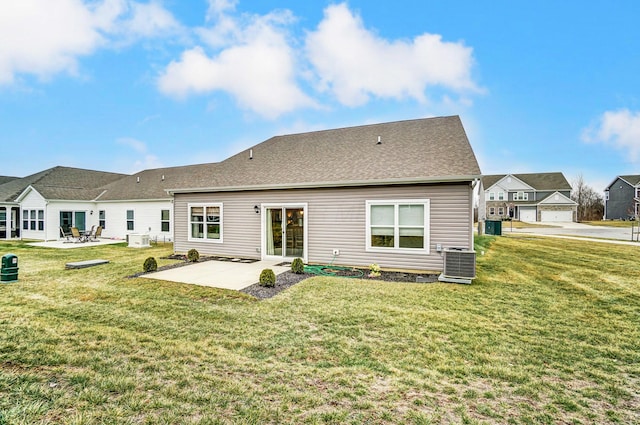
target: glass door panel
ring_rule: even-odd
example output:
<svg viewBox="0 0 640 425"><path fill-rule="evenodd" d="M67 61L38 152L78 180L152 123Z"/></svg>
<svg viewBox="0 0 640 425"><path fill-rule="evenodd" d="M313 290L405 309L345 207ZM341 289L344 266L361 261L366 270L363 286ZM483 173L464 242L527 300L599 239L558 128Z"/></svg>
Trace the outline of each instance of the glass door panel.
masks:
<svg viewBox="0 0 640 425"><path fill-rule="evenodd" d="M266 211L267 215L266 219L267 223L266 236L267 236L266 245L267 255L274 256L283 256L282 246L283 235L282 222L282 208L267 208Z"/></svg>
<svg viewBox="0 0 640 425"><path fill-rule="evenodd" d="M285 212L287 220L285 233L286 243L284 256L293 258L298 257L303 257L304 251L304 225L303 208L287 208Z"/></svg>
<svg viewBox="0 0 640 425"><path fill-rule="evenodd" d="M71 230L70 230L72 226L73 215L71 211L61 211L60 214L60 227L62 227L62 231L67 235L71 234Z"/></svg>
<svg viewBox="0 0 640 425"><path fill-rule="evenodd" d="M76 212L74 213L75 217L75 227L77 227L80 232L84 232L86 229L86 223L85 216L86 218L85 212Z"/></svg>

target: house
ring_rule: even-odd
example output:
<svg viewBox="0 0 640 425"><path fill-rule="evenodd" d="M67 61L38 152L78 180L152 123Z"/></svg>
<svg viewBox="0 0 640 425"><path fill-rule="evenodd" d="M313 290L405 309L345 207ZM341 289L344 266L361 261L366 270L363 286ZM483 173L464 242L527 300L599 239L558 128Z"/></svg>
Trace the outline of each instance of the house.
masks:
<svg viewBox="0 0 640 425"><path fill-rule="evenodd" d="M605 211L604 218L609 220L616 219L626 219L636 217L640 214L640 175L626 175L622 176L617 176L610 185L605 188Z"/></svg>
<svg viewBox="0 0 640 425"><path fill-rule="evenodd" d="M173 197L167 192L167 188L188 186L193 176L199 176L210 172L217 165L213 163L145 170L119 179L103 187L100 195L95 198L95 207L99 220L98 224L104 226L103 237L124 238L130 234L140 233L147 234L152 238L168 242L173 240Z"/></svg>
<svg viewBox="0 0 640 425"><path fill-rule="evenodd" d="M94 200L102 191L101 187L125 176L121 174L57 166L26 177L12 180L0 185L0 222L4 216L4 231L0 236L5 239L16 238L54 240L60 238L60 226L67 232L72 225L82 230L89 228L95 208Z"/></svg>
<svg viewBox="0 0 640 425"><path fill-rule="evenodd" d="M22 178L15 178L0 185L0 239L20 238L54 240L61 238L60 228L68 234L71 227L78 227L81 232L99 226L103 227L102 237L125 239L129 234L144 233L155 239L169 241L173 239L173 200L166 190L168 186L185 185L190 175L200 168L211 168L212 164L153 169L129 175L65 167L56 167ZM5 231L8 225L10 232Z"/></svg>
<svg viewBox="0 0 640 425"><path fill-rule="evenodd" d="M513 174L487 175L482 177L482 187L480 192L479 215L479 220L494 220L513 219L528 222L576 222L577 203L570 199L571 186L561 172L550 172L548 173Z"/></svg>
<svg viewBox="0 0 640 425"><path fill-rule="evenodd" d="M168 191L174 196L174 250L181 253L193 248L204 254L260 259L291 259L300 256L306 263L364 266L377 262L381 267L438 271L443 269L443 249L451 247L473 249L473 191L481 173L459 117L450 116L359 126L274 137L208 168L201 168L190 174L187 185L177 185Z"/></svg>

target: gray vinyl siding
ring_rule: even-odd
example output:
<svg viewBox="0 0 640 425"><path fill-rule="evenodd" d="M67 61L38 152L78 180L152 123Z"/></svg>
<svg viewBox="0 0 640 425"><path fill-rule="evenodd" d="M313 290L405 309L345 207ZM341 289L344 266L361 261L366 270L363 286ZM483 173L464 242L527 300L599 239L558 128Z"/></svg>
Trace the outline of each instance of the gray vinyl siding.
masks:
<svg viewBox="0 0 640 425"><path fill-rule="evenodd" d="M625 219L630 215L634 215L634 204L635 188L630 185L619 177L610 187L609 192L609 199L606 203L606 219Z"/></svg>
<svg viewBox="0 0 640 425"><path fill-rule="evenodd" d="M436 244L442 244L443 248L454 247L473 248L472 218L472 192L469 184L445 184L439 185L425 185L314 189L231 192L176 194L174 204L174 220L175 252L184 252L194 247L202 254L230 256L248 258L261 258L261 226L262 214L255 214L254 205L268 204L307 203L305 224L308 228L307 259L309 263L326 264L332 261L334 249L340 249L340 255L335 259L334 264L366 266L377 262L381 267L390 268L442 271L443 263L441 253L436 252ZM367 252L366 247L366 200L393 200L397 199L430 199L429 254ZM223 243L188 241L188 203L222 202L223 206Z"/></svg>

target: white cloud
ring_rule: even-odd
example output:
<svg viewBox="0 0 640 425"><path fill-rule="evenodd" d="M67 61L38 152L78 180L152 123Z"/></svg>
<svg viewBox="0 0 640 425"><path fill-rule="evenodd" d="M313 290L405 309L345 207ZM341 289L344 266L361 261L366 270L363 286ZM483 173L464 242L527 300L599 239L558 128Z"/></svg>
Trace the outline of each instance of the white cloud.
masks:
<svg viewBox="0 0 640 425"><path fill-rule="evenodd" d="M0 84L12 84L18 75L29 74L45 79L61 72L65 72L73 75L77 73L78 58L92 54L98 49L107 47L121 38L134 39L141 37L161 36L179 26L171 15L157 2L142 4L126 0L104 0L98 3L79 0L21 0L0 2Z"/></svg>
<svg viewBox="0 0 640 425"><path fill-rule="evenodd" d="M631 162L637 162L640 158L640 111L636 112L629 111L627 108L615 111L608 111L602 114L598 120L597 124L584 130L582 136L583 141L590 143L602 143L606 145L610 145L617 149L626 151Z"/></svg>
<svg viewBox="0 0 640 425"><path fill-rule="evenodd" d="M125 172L135 172L147 169L161 168L163 165L159 158L155 155L149 152L147 145L142 141L136 139L134 138L124 137L116 140L117 144L129 147L137 153L132 164L129 163L129 159L127 159L127 165L122 165L128 170Z"/></svg>
<svg viewBox="0 0 640 425"><path fill-rule="evenodd" d="M444 42L440 35L424 33L410 42L402 40L387 40L366 29L360 17L353 14L345 4L327 6L323 20L315 31L308 33L306 41L306 52L320 79L320 89L331 91L341 103L351 106L365 104L371 96L385 98L413 98L422 102L426 100L425 93L428 86L440 86L457 92L480 91L471 78L471 68L473 64L472 49L460 43Z"/></svg>
<svg viewBox="0 0 640 425"><path fill-rule="evenodd" d="M226 15L220 17L218 21L224 28L217 26L201 31L202 38L210 47L216 49L216 54L210 56L203 47L197 46L183 52L179 60L170 63L158 79L158 87L165 94L177 97L185 97L191 94L202 94L217 91L223 91L231 95L241 107L266 117L273 118L298 108L311 106L315 104L296 84L296 67L295 52L288 43L287 34L284 26L293 19L289 11L271 13L267 15L248 17L243 21L231 18Z"/></svg>

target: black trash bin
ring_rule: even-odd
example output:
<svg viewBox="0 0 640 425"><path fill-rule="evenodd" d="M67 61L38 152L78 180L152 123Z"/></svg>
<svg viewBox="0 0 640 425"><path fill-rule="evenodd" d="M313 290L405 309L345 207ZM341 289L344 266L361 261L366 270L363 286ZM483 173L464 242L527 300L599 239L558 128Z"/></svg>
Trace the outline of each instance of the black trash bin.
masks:
<svg viewBox="0 0 640 425"><path fill-rule="evenodd" d="M0 282L6 283L13 282L18 280L18 257L15 255L10 253L3 256L1 260L0 277Z"/></svg>

